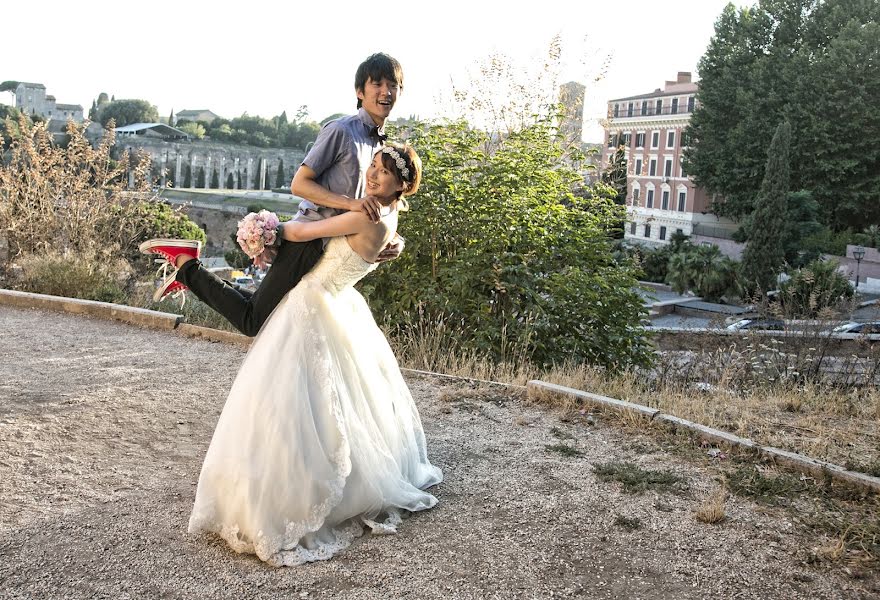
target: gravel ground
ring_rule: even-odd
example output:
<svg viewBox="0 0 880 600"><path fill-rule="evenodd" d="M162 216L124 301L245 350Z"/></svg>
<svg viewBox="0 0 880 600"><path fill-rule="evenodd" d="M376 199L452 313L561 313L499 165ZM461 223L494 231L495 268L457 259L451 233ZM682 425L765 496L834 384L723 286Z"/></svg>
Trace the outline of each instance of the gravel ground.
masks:
<svg viewBox="0 0 880 600"><path fill-rule="evenodd" d="M446 383L418 377L410 380L425 425L431 460L445 471L445 481L434 490L441 503L433 510L410 517L397 536L365 536L331 561L289 569L272 569L251 556L236 555L216 538L185 534L200 464L243 351L234 347L82 317L0 307L0 365L4 376L0 386L0 598L384 598L755 598L880 598L876 578L857 580L846 577L839 567L807 565L804 547L815 544L781 513L735 497L727 502L727 519L720 525L703 525L692 516L701 496L717 486L707 469L636 434L601 421L593 428L562 422L557 415L508 396L474 395ZM671 469L686 479L685 490L624 494L619 484L598 481L591 466L611 460L628 460L645 467ZM547 449L562 436L583 455L567 457ZM634 531L621 526L621 517L640 520Z"/></svg>

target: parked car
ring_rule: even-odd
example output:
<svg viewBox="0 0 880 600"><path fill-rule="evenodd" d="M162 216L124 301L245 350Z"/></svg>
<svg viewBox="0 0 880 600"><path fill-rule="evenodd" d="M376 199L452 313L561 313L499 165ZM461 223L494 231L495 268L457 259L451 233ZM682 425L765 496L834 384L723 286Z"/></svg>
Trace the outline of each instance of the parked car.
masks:
<svg viewBox="0 0 880 600"><path fill-rule="evenodd" d="M726 329L730 331L751 330L785 330L785 323L782 319L766 318L754 318L752 319L741 319L727 326Z"/></svg>
<svg viewBox="0 0 880 600"><path fill-rule="evenodd" d="M245 288L256 288L256 284L253 277L249 276L238 276L233 279L233 283L234 283Z"/></svg>
<svg viewBox="0 0 880 600"><path fill-rule="evenodd" d="M880 322L866 322L862 323L856 322L849 322L834 328L834 333L876 334L880 334Z"/></svg>

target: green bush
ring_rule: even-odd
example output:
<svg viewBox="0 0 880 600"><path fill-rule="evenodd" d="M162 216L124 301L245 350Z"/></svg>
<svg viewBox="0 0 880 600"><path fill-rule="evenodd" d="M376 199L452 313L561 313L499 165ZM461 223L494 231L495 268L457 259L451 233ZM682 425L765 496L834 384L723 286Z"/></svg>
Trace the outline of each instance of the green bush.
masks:
<svg viewBox="0 0 880 600"><path fill-rule="evenodd" d="M838 270L838 263L834 261L816 260L805 267L794 272L789 280L781 286L780 300L785 315L791 318L814 318L827 309L835 309L853 296L853 290L847 279Z"/></svg>
<svg viewBox="0 0 880 600"><path fill-rule="evenodd" d="M614 204L614 189L600 183L585 194L577 194L583 178L570 162L579 160L565 149L547 118L496 139L461 122L411 125L409 142L418 150L425 168L420 191L410 199L411 211L402 215L400 228L407 238L406 250L393 265L384 266L363 282L362 289L381 322L393 326L406 322L407 315L423 314L428 321L449 317L457 323L454 344L495 360L522 354L539 365L567 361L583 361L610 366L643 362L649 354L648 341L640 323L644 311L640 296L635 292L637 271L631 261L615 261L609 232L617 225L624 209Z"/></svg>

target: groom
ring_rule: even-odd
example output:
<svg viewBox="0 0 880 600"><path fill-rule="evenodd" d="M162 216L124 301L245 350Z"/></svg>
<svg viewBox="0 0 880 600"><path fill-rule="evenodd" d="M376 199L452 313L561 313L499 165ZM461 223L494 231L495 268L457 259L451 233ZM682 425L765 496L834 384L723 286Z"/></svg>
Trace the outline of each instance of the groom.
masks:
<svg viewBox="0 0 880 600"><path fill-rule="evenodd" d="M385 139L384 126L403 86L403 74L399 62L383 52L369 56L358 68L355 77L358 113L326 124L293 178L290 192L302 198L294 221L322 219L346 211L361 211L378 222L380 205L377 199L365 194L365 173L374 155L382 146ZM141 244L141 252L159 254L174 268L153 297L157 301L188 288L198 297L228 320L245 335L255 336L279 302L319 260L325 244L321 239L305 242L288 242L278 237L277 253L266 276L257 290L252 293L239 288L207 271L198 260L201 242L187 240L154 239ZM389 260L399 257L404 242L398 235L383 251L378 260Z"/></svg>

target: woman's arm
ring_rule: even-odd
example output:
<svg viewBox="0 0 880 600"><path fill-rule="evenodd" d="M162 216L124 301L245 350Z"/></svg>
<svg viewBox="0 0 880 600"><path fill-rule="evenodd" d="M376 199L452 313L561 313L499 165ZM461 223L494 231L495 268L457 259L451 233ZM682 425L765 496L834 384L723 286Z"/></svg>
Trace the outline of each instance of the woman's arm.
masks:
<svg viewBox="0 0 880 600"><path fill-rule="evenodd" d="M282 225L282 238L288 241L298 242L309 241L320 238L328 238L359 233L374 225L364 213L352 211L335 216L315 221L288 221Z"/></svg>

